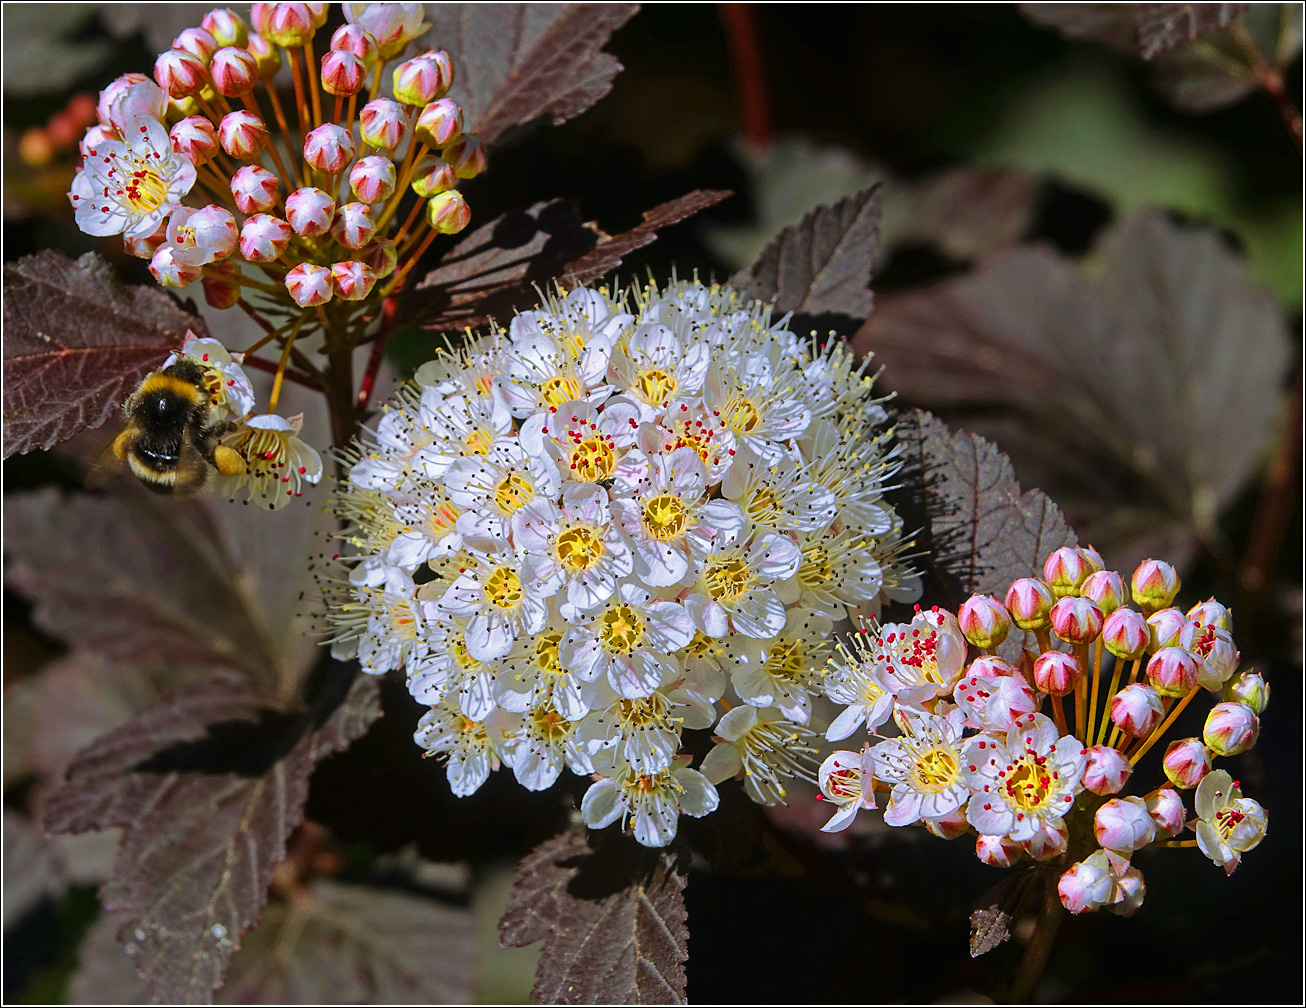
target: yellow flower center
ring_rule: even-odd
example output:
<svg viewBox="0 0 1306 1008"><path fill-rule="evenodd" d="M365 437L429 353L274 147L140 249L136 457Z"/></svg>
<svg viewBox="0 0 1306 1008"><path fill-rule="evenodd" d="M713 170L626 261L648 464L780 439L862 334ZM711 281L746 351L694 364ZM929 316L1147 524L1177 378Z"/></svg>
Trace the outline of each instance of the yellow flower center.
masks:
<svg viewBox="0 0 1306 1008"><path fill-rule="evenodd" d="M708 593L717 602L733 602L748 592L756 581L756 576L751 568L744 560L736 558L724 560L710 560L703 576Z"/></svg>
<svg viewBox="0 0 1306 1008"><path fill-rule="evenodd" d="M517 472L510 472L499 484L495 492L494 503L499 512L506 517L509 516L529 502L534 497L534 487L530 481Z"/></svg>
<svg viewBox="0 0 1306 1008"><path fill-rule="evenodd" d="M599 533L590 526L576 525L568 528L559 535L555 542L555 553L559 562L572 571L583 571L594 565L604 554L604 543Z"/></svg>
<svg viewBox="0 0 1306 1008"><path fill-rule="evenodd" d="M609 651L628 654L634 650L644 638L644 622L636 610L627 604L621 604L607 609L599 621L599 635Z"/></svg>
<svg viewBox="0 0 1306 1008"><path fill-rule="evenodd" d="M616 453L611 443L598 437L587 437L574 444L570 458L570 469L574 479L584 482L595 482L610 477L615 470L617 461Z"/></svg>
<svg viewBox="0 0 1306 1008"><path fill-rule="evenodd" d="M523 597L522 585L518 574L509 566L499 566L492 571L485 583L485 595L492 605L505 610L513 608L521 602Z"/></svg>
<svg viewBox="0 0 1306 1008"><path fill-rule="evenodd" d="M789 681L797 679L807 667L804 651L799 642L791 639L777 641L770 649L764 666L767 672L772 678Z"/></svg>
<svg viewBox="0 0 1306 1008"><path fill-rule="evenodd" d="M760 485L748 496L744 509L749 518L756 523L761 523L768 520L773 520L778 507L778 501L773 491L765 485Z"/></svg>
<svg viewBox="0 0 1306 1008"><path fill-rule="evenodd" d="M722 414L725 423L738 434L751 434L761 424L761 415L750 399L739 393L735 393L728 398Z"/></svg>
<svg viewBox="0 0 1306 1008"><path fill-rule="evenodd" d="M548 632L537 637L535 641L535 661L539 669L543 672L559 676L565 672L561 664L559 652L559 647L562 636L562 632Z"/></svg>
<svg viewBox="0 0 1306 1008"><path fill-rule="evenodd" d="M635 382L635 387L639 394L648 402L655 405L665 404L671 397L677 387L676 378L657 368L651 368L639 372Z"/></svg>
<svg viewBox="0 0 1306 1008"><path fill-rule="evenodd" d="M483 746L489 741L483 722L475 721L459 713L455 718L455 723L460 734L466 737L469 745L476 746Z"/></svg>
<svg viewBox="0 0 1306 1008"><path fill-rule="evenodd" d="M565 720L562 716L552 709L546 707L537 709L530 714L530 719L533 735L550 744L555 744L566 739L571 729L571 723Z"/></svg>
<svg viewBox="0 0 1306 1008"><path fill-rule="evenodd" d="M457 664L463 669L479 669L482 664L479 660L472 656L466 646L464 634L459 634L450 639L450 646L449 650Z"/></svg>
<svg viewBox="0 0 1306 1008"><path fill-rule="evenodd" d="M827 584L831 579L833 572L829 554L820 544L809 544L803 551L803 560L797 575L801 584L808 589L813 589Z"/></svg>
<svg viewBox="0 0 1306 1008"><path fill-rule="evenodd" d="M941 791L952 785L959 776L959 768L956 758L950 751L940 748L933 748L919 755L915 768L915 779L919 790Z"/></svg>
<svg viewBox="0 0 1306 1008"><path fill-rule="evenodd" d="M662 494L645 501L643 513L643 522L646 533L653 539L659 541L667 541L678 536L683 532L688 520L688 508L679 498L671 494Z"/></svg>
<svg viewBox="0 0 1306 1008"><path fill-rule="evenodd" d="M1040 765L1036 758L1028 754L1018 758L1011 769L1000 774L1001 786L1007 800L1018 811L1028 812L1038 808L1047 801L1055 773Z"/></svg>
<svg viewBox="0 0 1306 1008"><path fill-rule="evenodd" d="M133 172L120 194L125 197L129 208L138 215L152 212L163 203L167 195L167 184L155 169L148 166L146 162L140 161L141 168ZM190 243L193 244L193 229Z"/></svg>
<svg viewBox="0 0 1306 1008"><path fill-rule="evenodd" d="M541 395L545 405L556 408L568 402L580 400L583 390L578 380L570 376L555 376L544 381L541 385Z"/></svg>
<svg viewBox="0 0 1306 1008"><path fill-rule="evenodd" d="M493 445L495 438L493 432L483 427L479 427L472 431L465 441L466 452L471 455L484 455L488 453Z"/></svg>

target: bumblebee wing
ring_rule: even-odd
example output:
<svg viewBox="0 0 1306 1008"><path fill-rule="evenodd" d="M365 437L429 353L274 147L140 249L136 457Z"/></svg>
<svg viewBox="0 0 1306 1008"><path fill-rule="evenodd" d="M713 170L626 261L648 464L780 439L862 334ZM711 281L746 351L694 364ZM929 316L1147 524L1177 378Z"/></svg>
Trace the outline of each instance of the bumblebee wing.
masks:
<svg viewBox="0 0 1306 1008"><path fill-rule="evenodd" d="M111 422L98 429L85 431L59 446L56 450L61 459L73 470L76 477L89 489L98 489L126 470L124 458L119 452L125 449L126 426L117 422Z"/></svg>

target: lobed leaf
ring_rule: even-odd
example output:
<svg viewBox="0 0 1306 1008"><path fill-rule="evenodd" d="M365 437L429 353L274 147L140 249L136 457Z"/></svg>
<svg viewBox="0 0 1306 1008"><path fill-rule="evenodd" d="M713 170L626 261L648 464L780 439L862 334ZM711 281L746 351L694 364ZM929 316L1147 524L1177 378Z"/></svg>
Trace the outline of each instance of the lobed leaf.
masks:
<svg viewBox="0 0 1306 1008"><path fill-rule="evenodd" d="M89 427L98 427L110 418L143 377L183 342L187 329L204 332L202 321L178 307L160 288L120 285L106 261L91 252L75 261L57 251L45 250L5 266L4 305L3 431L5 456L49 447Z"/></svg>
<svg viewBox="0 0 1306 1008"><path fill-rule="evenodd" d="M973 959L990 951L1010 938L1012 923L1038 877L1033 870L1013 872L988 889L977 901L970 916L971 933L970 938L970 954Z"/></svg>
<svg viewBox="0 0 1306 1008"><path fill-rule="evenodd" d="M808 213L799 224L783 229L762 252L757 261L731 278L729 283L748 297L774 302L777 313L793 313L801 319L794 326L803 329L808 324L850 329L870 315L874 300L868 286L878 258L881 184L877 183L830 206L820 206Z"/></svg>
<svg viewBox="0 0 1306 1008"><path fill-rule="evenodd" d="M499 930L504 948L544 941L531 999L538 1003L686 1004L684 962L688 955L683 890L686 879L668 852L647 850L621 835L590 834L579 825L541 844L522 860Z"/></svg>
<svg viewBox="0 0 1306 1008"><path fill-rule="evenodd" d="M1249 3L1138 3L1133 6L1135 33L1139 50L1144 59L1151 59L1158 54L1186 42L1191 42L1203 35L1226 27L1245 10L1249 7Z"/></svg>
<svg viewBox="0 0 1306 1008"><path fill-rule="evenodd" d="M45 827L55 833L125 828L113 874L101 889L101 898L117 925L117 935L158 1002L208 1002L221 983L243 933L259 918L275 865L286 856L286 839L301 820L310 774L320 760L350 744L380 713L375 681L339 667L309 708L265 693L235 678L221 678L164 696L78 755L45 804Z"/></svg>
<svg viewBox="0 0 1306 1008"><path fill-rule="evenodd" d="M496 141L509 129L547 116L555 125L582 113L608 93L622 66L614 57L601 51L611 35L637 12L638 4L510 3L502 4L428 4L440 46L449 52L457 72L450 96L462 106L469 129L488 145Z"/></svg>

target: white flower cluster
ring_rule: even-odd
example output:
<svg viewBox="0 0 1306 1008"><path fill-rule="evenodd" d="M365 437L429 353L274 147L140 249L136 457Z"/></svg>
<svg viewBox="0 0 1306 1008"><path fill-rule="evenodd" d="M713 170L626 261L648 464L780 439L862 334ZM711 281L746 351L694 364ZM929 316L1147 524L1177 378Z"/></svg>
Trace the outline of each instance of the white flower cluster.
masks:
<svg viewBox="0 0 1306 1008"><path fill-rule="evenodd" d="M842 342L813 349L731 289L693 281L636 290L621 298L583 287L513 319L510 327L424 366L355 458L339 504L354 552L348 601L334 606L338 653L356 653L368 673L404 668L413 697L430 706L416 734L419 744L446 757L453 791L469 795L502 763L532 791L551 786L564 768L597 778L583 799L583 818L595 828L620 820L646 846L671 841L680 811L700 817L717 806L716 782L740 775L754 801L779 802L788 776L814 776L811 696L819 693L834 622L869 612L884 598L913 598L917 587L902 563L901 522L881 496L894 467L870 379ZM680 753L682 731L714 726L719 743L696 771Z"/></svg>

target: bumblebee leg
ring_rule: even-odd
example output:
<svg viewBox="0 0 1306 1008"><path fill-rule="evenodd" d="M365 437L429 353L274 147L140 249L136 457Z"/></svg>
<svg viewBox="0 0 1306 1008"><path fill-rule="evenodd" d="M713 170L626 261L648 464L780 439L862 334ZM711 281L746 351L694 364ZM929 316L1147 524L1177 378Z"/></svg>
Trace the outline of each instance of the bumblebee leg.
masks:
<svg viewBox="0 0 1306 1008"><path fill-rule="evenodd" d="M130 431L130 428L121 432L114 440L112 444L112 451L115 457L120 461L125 461L127 457L127 449Z"/></svg>
<svg viewBox="0 0 1306 1008"><path fill-rule="evenodd" d="M247 470L245 462L241 455L231 448L224 445L217 445L213 450L212 460L219 473L225 476L233 476L245 474Z"/></svg>

